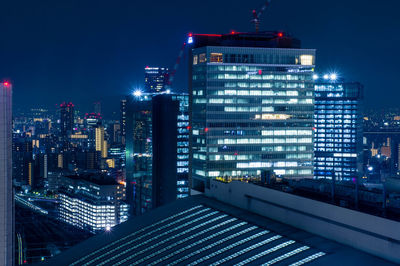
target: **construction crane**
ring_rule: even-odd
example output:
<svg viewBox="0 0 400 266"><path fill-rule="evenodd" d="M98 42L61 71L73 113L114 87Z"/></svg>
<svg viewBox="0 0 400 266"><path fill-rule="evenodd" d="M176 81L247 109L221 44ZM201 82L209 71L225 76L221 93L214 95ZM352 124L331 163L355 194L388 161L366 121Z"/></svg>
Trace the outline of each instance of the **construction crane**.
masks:
<svg viewBox="0 0 400 266"><path fill-rule="evenodd" d="M167 83L168 89L170 89L175 75L178 68L181 60L184 53L185 48L186 46L186 42L184 42L181 48L177 58L175 64L173 68L168 74L168 79Z"/></svg>
<svg viewBox="0 0 400 266"><path fill-rule="evenodd" d="M260 18L262 14L269 5L271 1L272 0L267 0L260 10L258 12L254 9L252 12L253 16L253 20L252 18L251 22L254 23L256 32L260 31L259 30L260 20Z"/></svg>

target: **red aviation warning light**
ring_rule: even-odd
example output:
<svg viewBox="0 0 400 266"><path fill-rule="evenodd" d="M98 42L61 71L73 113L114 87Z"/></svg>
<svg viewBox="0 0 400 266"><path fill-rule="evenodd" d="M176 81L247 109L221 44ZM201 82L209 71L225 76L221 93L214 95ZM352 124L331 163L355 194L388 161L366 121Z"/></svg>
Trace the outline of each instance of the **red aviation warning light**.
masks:
<svg viewBox="0 0 400 266"><path fill-rule="evenodd" d="M7 87L11 84L10 83L6 81L2 83L4 84L3 85L6 87Z"/></svg>
<svg viewBox="0 0 400 266"><path fill-rule="evenodd" d="M281 32L280 31L277 35L279 36L277 37L281 37L280 38L284 36L285 35Z"/></svg>

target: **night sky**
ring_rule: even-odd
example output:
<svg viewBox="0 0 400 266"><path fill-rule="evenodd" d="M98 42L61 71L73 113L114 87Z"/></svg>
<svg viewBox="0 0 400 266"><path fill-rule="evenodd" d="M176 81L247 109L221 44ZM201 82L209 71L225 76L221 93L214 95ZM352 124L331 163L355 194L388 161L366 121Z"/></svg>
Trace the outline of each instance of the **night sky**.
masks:
<svg viewBox="0 0 400 266"><path fill-rule="evenodd" d="M143 86L143 69L146 65L172 67L187 33L226 33L231 30L242 31L252 31L251 10L263 6L264 0L244 1L240 0L164 1L106 0L69 0L10 0L2 1L0 20L0 78L10 79L14 85L14 102L17 107L25 106L52 105L67 100L75 102L79 108L90 111L92 102L102 100L104 109L118 111L118 99L135 88ZM262 16L261 30L284 30L301 39L303 48L317 48L317 71L336 71L348 80L359 81L365 85L366 108L397 107L400 95L399 78L399 68L400 56L398 50L400 35L399 1L393 0L380 1L344 0L329 1L313 0L272 0L272 4ZM187 88L186 64L182 64L178 70L173 88L178 91L183 91Z"/></svg>

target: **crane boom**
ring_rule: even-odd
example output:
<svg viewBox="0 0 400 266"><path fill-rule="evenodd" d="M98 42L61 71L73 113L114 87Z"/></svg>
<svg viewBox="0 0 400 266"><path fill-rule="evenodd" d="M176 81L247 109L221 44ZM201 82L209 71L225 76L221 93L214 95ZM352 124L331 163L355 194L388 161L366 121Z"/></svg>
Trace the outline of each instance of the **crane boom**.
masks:
<svg viewBox="0 0 400 266"><path fill-rule="evenodd" d="M168 78L168 83L167 81L168 87L171 87L171 85L173 81L174 77L180 63L182 57L184 53L185 45L186 47L186 42L184 42L182 46L178 55L177 59L173 68L169 73Z"/></svg>
<svg viewBox="0 0 400 266"><path fill-rule="evenodd" d="M250 21L254 23L256 31L257 33L259 30L260 18L262 14L266 9L269 5L271 1L272 0L267 0L265 3L258 12L255 10L252 11L253 17L254 18Z"/></svg>

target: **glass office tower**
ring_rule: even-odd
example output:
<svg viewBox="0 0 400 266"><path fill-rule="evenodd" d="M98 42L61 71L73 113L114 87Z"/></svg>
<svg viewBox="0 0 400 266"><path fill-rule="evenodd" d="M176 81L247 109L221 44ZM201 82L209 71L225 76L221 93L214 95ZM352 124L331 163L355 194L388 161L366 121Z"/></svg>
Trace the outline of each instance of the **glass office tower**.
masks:
<svg viewBox="0 0 400 266"><path fill-rule="evenodd" d="M316 80L315 89L315 168L314 174L316 179L330 179L334 176L336 181L355 181L362 169L362 110L363 86L358 82L349 83L336 80L336 76L333 80L326 74L322 80Z"/></svg>
<svg viewBox="0 0 400 266"><path fill-rule="evenodd" d="M188 43L192 44L189 66L190 77L189 82L191 142L191 161L190 170L192 186L202 191L210 178L260 178L263 171L290 179L313 178L313 123L314 85L312 79L315 61L315 49L300 49L299 41L280 32L262 32L260 33L239 33L220 35L211 35L197 34L189 35Z"/></svg>

